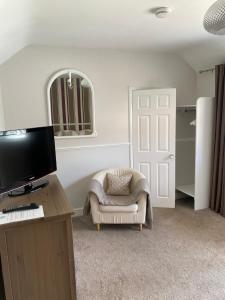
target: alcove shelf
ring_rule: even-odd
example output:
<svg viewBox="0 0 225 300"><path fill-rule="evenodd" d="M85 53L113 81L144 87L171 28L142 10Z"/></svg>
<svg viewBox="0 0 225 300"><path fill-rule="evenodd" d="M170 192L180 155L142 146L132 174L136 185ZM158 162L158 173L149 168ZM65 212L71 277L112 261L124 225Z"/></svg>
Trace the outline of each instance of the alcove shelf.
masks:
<svg viewBox="0 0 225 300"><path fill-rule="evenodd" d="M176 191L177 190L185 194L194 198L195 196L195 185L193 184L189 184L191 185L181 185L176 187Z"/></svg>
<svg viewBox="0 0 225 300"><path fill-rule="evenodd" d="M207 208L209 207L210 186L211 172L211 162L212 154L214 114L214 98L202 97L197 100L196 105L185 105L177 106L176 123L176 190L194 198L194 209L197 210Z"/></svg>

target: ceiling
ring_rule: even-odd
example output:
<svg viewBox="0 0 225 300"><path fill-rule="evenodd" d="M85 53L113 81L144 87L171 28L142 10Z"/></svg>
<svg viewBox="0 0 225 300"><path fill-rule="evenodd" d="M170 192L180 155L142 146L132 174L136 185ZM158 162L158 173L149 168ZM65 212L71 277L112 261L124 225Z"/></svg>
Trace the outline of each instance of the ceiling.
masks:
<svg viewBox="0 0 225 300"><path fill-rule="evenodd" d="M181 55L196 69L207 67L224 60L225 56L225 37L219 37L208 34L203 28L202 23L204 13L215 0L62 0L0 0L0 63L4 62L22 48L30 44L102 48L146 50L172 52ZM173 13L166 19L158 19L150 13L151 9L158 6L168 6L174 8Z"/></svg>

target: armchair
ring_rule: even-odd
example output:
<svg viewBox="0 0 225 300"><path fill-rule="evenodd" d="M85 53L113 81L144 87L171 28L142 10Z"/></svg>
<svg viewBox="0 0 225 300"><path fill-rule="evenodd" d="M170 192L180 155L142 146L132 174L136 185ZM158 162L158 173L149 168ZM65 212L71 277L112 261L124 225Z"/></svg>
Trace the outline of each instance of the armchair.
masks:
<svg viewBox="0 0 225 300"><path fill-rule="evenodd" d="M100 224L138 224L140 232L142 229L142 224L144 224L146 220L146 212L147 200L148 194L143 191L137 195L137 197L133 203L129 205L124 206L120 205L102 205L99 200L96 194L91 192L89 194L90 207L92 216L93 222L96 226L98 231L100 230ZM98 181L101 185L105 193L107 189L107 173L118 175L132 174L131 185L130 183L131 192L132 194L137 183L141 179L145 179L144 175L137 171L132 169L108 169L97 173L92 179ZM132 197L130 196L109 196L112 197Z"/></svg>

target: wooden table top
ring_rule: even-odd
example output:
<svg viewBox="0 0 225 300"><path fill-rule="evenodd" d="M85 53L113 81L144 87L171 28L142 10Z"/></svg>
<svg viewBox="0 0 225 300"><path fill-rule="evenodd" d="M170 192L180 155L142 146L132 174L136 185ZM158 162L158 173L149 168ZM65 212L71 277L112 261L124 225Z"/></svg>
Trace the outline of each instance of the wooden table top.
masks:
<svg viewBox="0 0 225 300"><path fill-rule="evenodd" d="M66 196L63 188L56 175L50 175L46 177L49 182L49 184L45 187L32 193L16 197L6 197L0 200L0 212L4 208L31 203L34 202L40 205L43 205L44 213L45 217L44 218L45 220L49 218L62 216L66 215L70 215L74 214L73 209ZM19 222L22 223L24 222Z"/></svg>

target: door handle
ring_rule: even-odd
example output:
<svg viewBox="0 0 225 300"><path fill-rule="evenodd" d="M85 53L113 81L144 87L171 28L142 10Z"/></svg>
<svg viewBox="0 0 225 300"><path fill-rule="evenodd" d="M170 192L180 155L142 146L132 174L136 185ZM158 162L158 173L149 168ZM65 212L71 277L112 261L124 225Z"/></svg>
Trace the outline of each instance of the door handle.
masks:
<svg viewBox="0 0 225 300"><path fill-rule="evenodd" d="M170 154L169 157L169 159L174 159L175 157L175 155L174 154Z"/></svg>

